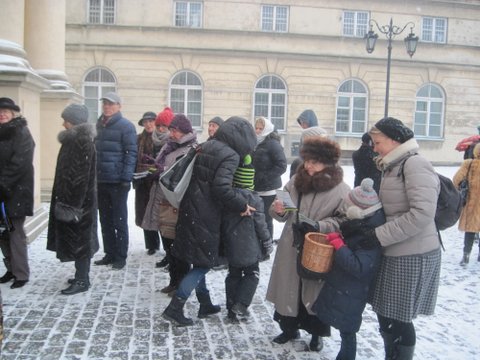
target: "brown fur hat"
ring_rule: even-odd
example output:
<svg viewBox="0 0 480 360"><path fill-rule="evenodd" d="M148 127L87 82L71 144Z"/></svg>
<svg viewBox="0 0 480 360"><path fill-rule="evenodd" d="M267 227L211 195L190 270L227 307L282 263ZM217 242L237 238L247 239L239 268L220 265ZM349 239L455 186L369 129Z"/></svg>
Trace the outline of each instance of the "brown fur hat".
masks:
<svg viewBox="0 0 480 360"><path fill-rule="evenodd" d="M300 149L300 155L304 160L315 160L324 164L331 165L336 164L339 160L341 153L340 147L338 143L325 137L314 136L316 137L310 137L305 140Z"/></svg>

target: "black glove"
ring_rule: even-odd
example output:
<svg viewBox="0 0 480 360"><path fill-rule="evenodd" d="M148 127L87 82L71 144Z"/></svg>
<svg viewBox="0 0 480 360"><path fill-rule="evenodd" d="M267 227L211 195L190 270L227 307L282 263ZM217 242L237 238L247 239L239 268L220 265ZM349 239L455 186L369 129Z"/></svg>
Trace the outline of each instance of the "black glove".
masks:
<svg viewBox="0 0 480 360"><path fill-rule="evenodd" d="M344 238L361 234L371 229L367 227L362 219L353 219L351 220L347 220L341 223L340 226L340 230Z"/></svg>
<svg viewBox="0 0 480 360"><path fill-rule="evenodd" d="M319 232L319 227L318 222L315 221L307 217L301 213L299 213L299 229L305 234L309 232Z"/></svg>

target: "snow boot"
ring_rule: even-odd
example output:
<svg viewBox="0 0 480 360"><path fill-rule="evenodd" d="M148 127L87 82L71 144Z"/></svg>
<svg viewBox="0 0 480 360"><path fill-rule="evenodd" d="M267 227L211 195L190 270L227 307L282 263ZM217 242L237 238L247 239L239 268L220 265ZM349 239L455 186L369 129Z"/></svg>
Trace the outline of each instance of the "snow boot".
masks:
<svg viewBox="0 0 480 360"><path fill-rule="evenodd" d="M184 316L183 310L186 300L181 298L177 296L173 296L170 303L164 311L162 315L164 318L175 323L180 326L188 326L193 325L193 320Z"/></svg>
<svg viewBox="0 0 480 360"><path fill-rule="evenodd" d="M309 344L309 349L310 351L319 352L323 349L323 339L317 335L312 335L311 338L311 340Z"/></svg>
<svg viewBox="0 0 480 360"><path fill-rule="evenodd" d="M413 358L415 346L408 346L396 344L394 349L394 353L392 359L393 360L412 360Z"/></svg>
<svg viewBox="0 0 480 360"><path fill-rule="evenodd" d="M466 252L464 252L462 259L460 263L461 266L464 266L468 264L469 263L469 259L470 253Z"/></svg>
<svg viewBox="0 0 480 360"><path fill-rule="evenodd" d="M215 314L219 312L220 312L221 308L219 305L213 305L210 298L209 292L203 293L198 293L197 291L196 295L198 300L200 304L200 307L198 313L198 318L204 318L208 316L208 315Z"/></svg>
<svg viewBox="0 0 480 360"><path fill-rule="evenodd" d="M393 358L394 344L394 339L392 334L383 331L379 331L382 337L384 342L385 356L385 360L392 360Z"/></svg>

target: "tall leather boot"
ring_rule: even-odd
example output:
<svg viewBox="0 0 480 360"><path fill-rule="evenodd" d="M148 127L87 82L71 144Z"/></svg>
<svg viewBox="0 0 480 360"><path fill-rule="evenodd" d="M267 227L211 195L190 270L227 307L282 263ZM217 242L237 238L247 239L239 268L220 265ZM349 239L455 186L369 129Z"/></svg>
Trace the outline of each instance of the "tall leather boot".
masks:
<svg viewBox="0 0 480 360"><path fill-rule="evenodd" d="M394 355L391 360L412 360L413 358L415 346L408 346L396 344L395 347L394 351Z"/></svg>
<svg viewBox="0 0 480 360"><path fill-rule="evenodd" d="M197 291L196 295L198 300L200 304L200 307L198 313L198 318L204 318L208 316L209 315L214 314L220 312L221 308L219 305L213 305L210 298L209 292L203 293L198 293Z"/></svg>
<svg viewBox="0 0 480 360"><path fill-rule="evenodd" d="M470 253L464 252L462 259L460 263L460 265L464 266L468 264L469 263L469 259Z"/></svg>
<svg viewBox="0 0 480 360"><path fill-rule="evenodd" d="M385 356L385 360L391 360L393 359L394 345L394 339L392 334L384 332L385 331L380 331L380 333L382 337L384 342Z"/></svg>
<svg viewBox="0 0 480 360"><path fill-rule="evenodd" d="M181 298L177 296L173 296L171 302L167 307L162 314L164 318L175 323L180 326L188 326L193 325L193 320L184 316L183 310L186 300Z"/></svg>

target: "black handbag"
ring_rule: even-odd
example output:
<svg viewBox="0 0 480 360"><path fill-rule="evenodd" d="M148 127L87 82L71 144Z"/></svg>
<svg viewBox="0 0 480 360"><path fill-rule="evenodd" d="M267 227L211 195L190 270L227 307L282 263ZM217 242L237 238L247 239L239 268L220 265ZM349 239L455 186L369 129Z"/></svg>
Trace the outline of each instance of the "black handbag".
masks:
<svg viewBox="0 0 480 360"><path fill-rule="evenodd" d="M472 162L470 162L467 172L467 173L464 179L460 181L458 188L462 199L462 205L465 206L468 198L469 188L468 176Z"/></svg>

